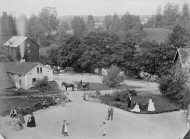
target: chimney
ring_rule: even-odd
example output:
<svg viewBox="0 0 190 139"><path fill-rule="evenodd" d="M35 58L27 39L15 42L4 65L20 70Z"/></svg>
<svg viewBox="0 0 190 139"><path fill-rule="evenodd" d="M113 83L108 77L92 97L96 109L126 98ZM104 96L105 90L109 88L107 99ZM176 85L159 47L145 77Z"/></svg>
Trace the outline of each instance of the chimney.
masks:
<svg viewBox="0 0 190 139"><path fill-rule="evenodd" d="M25 61L24 57L20 59L21 64L23 62L25 62Z"/></svg>

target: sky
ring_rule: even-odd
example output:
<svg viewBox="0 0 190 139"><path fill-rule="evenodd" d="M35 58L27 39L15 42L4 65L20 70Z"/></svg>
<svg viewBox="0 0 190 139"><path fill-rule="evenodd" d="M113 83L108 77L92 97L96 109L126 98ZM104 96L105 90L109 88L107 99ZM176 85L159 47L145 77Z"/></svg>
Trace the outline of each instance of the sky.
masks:
<svg viewBox="0 0 190 139"><path fill-rule="evenodd" d="M29 17L33 14L39 14L43 7L56 7L56 11L58 12L58 16L73 15L90 15L99 16L112 15L116 12L118 15L122 15L126 13L127 11L131 14L138 15L151 15L156 13L156 10L159 5L161 5L162 9L167 2L179 4L180 8L185 2L188 2L188 0L0 0L0 14L1 16L4 10L8 13L13 13L18 18L21 14L25 14L28 18Z"/></svg>

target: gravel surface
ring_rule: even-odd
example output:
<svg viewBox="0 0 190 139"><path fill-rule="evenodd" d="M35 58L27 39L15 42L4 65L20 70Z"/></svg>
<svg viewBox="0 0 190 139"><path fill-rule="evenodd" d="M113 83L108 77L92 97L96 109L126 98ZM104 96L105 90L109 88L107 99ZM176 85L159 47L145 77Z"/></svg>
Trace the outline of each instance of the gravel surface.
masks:
<svg viewBox="0 0 190 139"><path fill-rule="evenodd" d="M65 137L61 133L63 120L65 119L69 123L68 127L69 133L68 139L103 139L101 138L110 139L178 139L183 137L187 131L185 121L185 114L181 112L174 112L161 114L149 115L137 114L128 112L115 108L114 109L114 121L107 121L106 118L108 106L103 104L85 101L84 102L82 97L83 93L82 91L69 91L72 102L66 103L65 107L61 107L61 105L56 106L52 106L49 108L40 110L34 113L36 120L37 127L33 128L27 128L25 123L24 126L26 127L20 131L15 131L12 124L11 126L5 125L5 121L4 118L1 118L1 128L0 132L8 137L8 139L60 139ZM102 137L101 134L101 129L100 124L105 120L107 128L107 132L106 136ZM65 81L71 81L73 80L60 77L59 78L55 77L56 81L59 83L64 80ZM27 121L28 115L24 117ZM80 77L76 80L79 81Z"/></svg>

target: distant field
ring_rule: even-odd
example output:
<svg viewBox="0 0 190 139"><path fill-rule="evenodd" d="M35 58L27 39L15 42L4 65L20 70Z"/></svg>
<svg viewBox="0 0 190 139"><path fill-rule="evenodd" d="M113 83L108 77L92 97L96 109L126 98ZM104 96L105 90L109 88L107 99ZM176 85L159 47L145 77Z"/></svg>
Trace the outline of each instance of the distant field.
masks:
<svg viewBox="0 0 190 139"><path fill-rule="evenodd" d="M147 35L146 38L147 39L150 41L153 41L154 40L159 43L162 42L163 42L167 39L168 35L168 34L172 32L172 30L159 28L144 28L143 30L145 31Z"/></svg>

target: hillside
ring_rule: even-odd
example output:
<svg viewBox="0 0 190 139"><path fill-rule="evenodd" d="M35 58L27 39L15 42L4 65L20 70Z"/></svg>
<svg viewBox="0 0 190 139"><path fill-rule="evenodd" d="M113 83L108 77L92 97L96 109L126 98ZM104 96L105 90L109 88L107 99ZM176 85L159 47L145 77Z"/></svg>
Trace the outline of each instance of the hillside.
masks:
<svg viewBox="0 0 190 139"><path fill-rule="evenodd" d="M162 42L163 42L167 39L168 35L168 34L172 32L172 30L160 28L144 28L143 30L145 31L146 35L145 39L149 39L147 40L152 41L154 40L159 43Z"/></svg>

